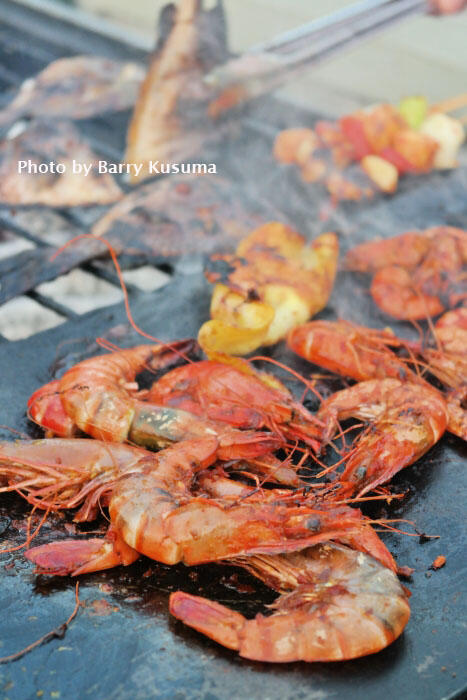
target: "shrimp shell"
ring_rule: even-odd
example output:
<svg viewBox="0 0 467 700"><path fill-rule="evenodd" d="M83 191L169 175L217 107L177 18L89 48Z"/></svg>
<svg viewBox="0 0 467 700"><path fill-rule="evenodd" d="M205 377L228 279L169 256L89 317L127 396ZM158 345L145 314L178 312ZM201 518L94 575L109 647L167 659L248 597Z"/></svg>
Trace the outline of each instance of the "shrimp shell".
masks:
<svg viewBox="0 0 467 700"><path fill-rule="evenodd" d="M226 647L238 651L240 656L257 661L275 662L348 660L377 652L389 645L402 633L410 616L410 610L406 596L394 573L369 556L333 543L318 545L300 552L273 556L261 555L234 558L229 562L245 568L281 594L277 601L271 606L272 614L266 617L260 614L250 620L218 603L178 591L170 596L170 612L178 619Z"/></svg>

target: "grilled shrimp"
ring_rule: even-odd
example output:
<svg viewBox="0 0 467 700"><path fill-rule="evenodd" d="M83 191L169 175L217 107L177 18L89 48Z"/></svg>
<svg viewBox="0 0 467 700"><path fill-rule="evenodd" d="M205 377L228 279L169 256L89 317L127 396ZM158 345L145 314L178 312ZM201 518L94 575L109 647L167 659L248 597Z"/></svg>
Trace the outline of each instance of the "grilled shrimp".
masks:
<svg viewBox="0 0 467 700"><path fill-rule="evenodd" d="M441 316L436 323L434 329L435 340L438 347L436 349L427 347L421 349L421 354L426 358L430 372L436 376L446 385L453 388L459 388L467 383L467 307L460 307Z"/></svg>
<svg viewBox="0 0 467 700"><path fill-rule="evenodd" d="M170 367L195 348L196 344L193 340L183 340L167 345L143 345L87 359L68 370L61 380L54 380L41 387L31 395L28 401L28 408L31 419L48 431L61 437L70 437L80 430L97 438L121 441L127 437L134 414L134 406L139 386L135 380L137 375L144 370L155 371Z"/></svg>
<svg viewBox="0 0 467 700"><path fill-rule="evenodd" d="M435 376L450 390L446 392L446 398L449 414L449 423L448 430L467 441L467 307L462 307L444 314L435 325L434 331L437 348L423 347L420 352L426 362L430 372Z"/></svg>
<svg viewBox="0 0 467 700"><path fill-rule="evenodd" d="M393 475L425 454L442 436L446 428L448 419L446 402L440 393L428 386L388 378L365 381L335 393L322 403L318 415L329 427L329 438L336 432L337 422L351 417L360 419L369 423L370 429L362 434L354 444L354 448L339 479L345 492L362 495L379 485L390 480Z"/></svg>
<svg viewBox="0 0 467 700"><path fill-rule="evenodd" d="M467 262L467 232L453 227L440 226L428 229L423 232L409 232L387 240L369 242L357 246L346 255L345 264L347 269L375 274L371 286L371 293L375 302L382 311L396 318L410 320L417 320L437 315L457 304L466 295L465 280L465 266Z"/></svg>
<svg viewBox="0 0 467 700"><path fill-rule="evenodd" d="M402 380L406 379L417 380L415 374L407 367L407 363L395 355L390 348L403 346L404 342L388 329L382 331L359 326L343 320L337 321L312 321L297 327L290 332L287 339L288 345L294 352L313 363L344 376L360 381L372 379L391 377Z"/></svg>
<svg viewBox="0 0 467 700"><path fill-rule="evenodd" d="M242 566L281 594L271 608L273 613L268 616L258 615L250 620L218 603L181 592L172 593L170 597L170 611L175 617L224 646L238 651L240 656L258 661L277 662L346 660L378 652L390 644L401 634L409 619L410 609L406 596L394 573L371 557L343 546L331 543L317 545L303 551L272 556L260 555L236 557L229 562Z"/></svg>
<svg viewBox="0 0 467 700"><path fill-rule="evenodd" d="M315 512L314 523L310 520L309 524L316 531L327 532L338 517L346 523L345 528L339 531L334 528L333 541L343 544L369 555L386 567L397 573L397 566L390 552L359 509L342 506L336 507L331 500L326 500L326 493L317 493L315 497L304 499L304 503L316 508ZM277 502L278 498L297 501L297 493L277 489L261 492L247 484L229 479L221 465L214 471L207 471L200 474L198 478L198 487L200 492L216 498L220 498L225 502L248 498L251 502L272 503Z"/></svg>
<svg viewBox="0 0 467 700"><path fill-rule="evenodd" d="M264 372L259 372L246 360L217 355L222 361L203 361L191 363L170 371L153 384L145 399L161 405L182 409L211 420L222 421L238 428L257 429L267 427L292 439L300 439L315 448L319 447L319 440L321 432L318 420L300 404L294 401L287 389L274 377Z"/></svg>
<svg viewBox="0 0 467 700"><path fill-rule="evenodd" d="M423 376L416 373L409 368L406 360L399 358L391 348L406 347L412 354L412 360L417 355L423 355L428 370L454 391L446 395L448 414L448 431L466 439L467 433L467 423L462 406L466 394L467 370L465 351L467 344L467 330L460 328L466 317L465 308L446 313L434 327L439 349L429 348L397 338L390 329L382 331L355 325L346 321L313 321L296 328L288 335L288 345L296 353L313 363L344 376L360 381L388 377L423 385L435 391Z"/></svg>
<svg viewBox="0 0 467 700"><path fill-rule="evenodd" d="M181 440L217 436L229 457L252 457L265 451L257 445L264 440L269 444L269 449L277 449L283 438L266 433L241 432L222 423L196 416L183 410L142 401L139 395L136 375L146 369L154 370L169 366L193 345L193 341L180 341L173 345L144 345L87 359L79 363L66 372L58 384L52 381L34 393L29 401L30 416L42 426L61 436L70 437L78 429L97 439L115 442L129 441L147 447L162 447ZM235 444L239 447L237 452L233 449Z"/></svg>
<svg viewBox="0 0 467 700"><path fill-rule="evenodd" d="M82 505L77 517L80 521L92 518L102 498L109 507L111 527L105 539L65 540L34 548L26 554L42 573L75 574L99 570L136 558L138 552L166 564L198 564L250 553L273 553L301 549L315 543L337 538L357 537L360 532L365 536L369 526L356 509L325 502L311 503L295 493L272 490L267 498L251 497L237 502L193 493L196 474L219 459L219 444L216 438L184 441L155 454L125 445L94 441L57 438L53 440L0 443L0 472L9 484L1 490L19 491L32 503L43 508L60 509ZM125 558L119 556L123 545Z"/></svg>

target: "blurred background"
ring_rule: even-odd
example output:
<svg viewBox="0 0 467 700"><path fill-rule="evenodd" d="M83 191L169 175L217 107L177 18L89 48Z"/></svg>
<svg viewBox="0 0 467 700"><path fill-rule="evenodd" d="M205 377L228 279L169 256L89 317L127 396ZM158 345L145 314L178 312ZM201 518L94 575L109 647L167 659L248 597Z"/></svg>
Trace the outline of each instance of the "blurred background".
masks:
<svg viewBox="0 0 467 700"><path fill-rule="evenodd" d="M403 96L421 94L435 102L467 91L467 11L448 17L419 17L410 19L360 46L345 52L342 56L314 68L276 94L326 115L337 117L363 106L380 101L398 102ZM230 49L239 52L287 30L351 4L348 0L224 0L228 21ZM72 7L85 14L98 32L101 22L115 26L117 34L134 42L149 50L154 44L158 15L166 0L17 0L45 10L49 7L61 10ZM39 286L38 292L59 298L78 313L119 301L122 297L119 289L80 270L76 270L56 280ZM0 332L12 341L64 322L62 317L24 296L6 303L0 310ZM167 280L163 273L150 268L146 271L126 272L125 279L146 289L158 287ZM1 239L0 257L5 257L33 245L26 241ZM204 0L205 7L214 4L213 0Z"/></svg>
<svg viewBox="0 0 467 700"><path fill-rule="evenodd" d="M337 115L365 104L383 100L395 102L405 95L424 94L432 102L467 91L467 11L454 16L413 18L357 48L314 69L311 74L298 80L281 92L290 99L313 106L316 110ZM228 18L230 45L233 51L241 51L274 35L351 4L348 0L224 0ZM54 0L79 7L88 12L105 18L137 32L146 43L152 41L158 13L167 0L137 0L131 3L126 0Z"/></svg>

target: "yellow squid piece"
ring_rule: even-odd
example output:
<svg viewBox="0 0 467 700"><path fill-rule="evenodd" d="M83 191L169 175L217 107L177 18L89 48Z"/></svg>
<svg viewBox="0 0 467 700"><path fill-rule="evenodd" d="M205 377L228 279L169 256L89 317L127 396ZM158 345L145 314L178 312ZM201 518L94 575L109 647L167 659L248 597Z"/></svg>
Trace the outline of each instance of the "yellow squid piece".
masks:
<svg viewBox="0 0 467 700"><path fill-rule="evenodd" d="M213 293L210 312L211 320L203 324L199 332L198 341L207 354L218 352L236 355L243 355L253 351L261 345L271 345L284 338L291 329L304 322L324 308L332 291L337 268L338 250L338 239L334 233L324 233L309 244L303 236L280 222L271 222L258 228L240 242L235 255L218 257L224 267L217 273L215 260L213 270L209 270L207 274L209 280L216 283ZM229 272L225 273L225 262Z"/></svg>

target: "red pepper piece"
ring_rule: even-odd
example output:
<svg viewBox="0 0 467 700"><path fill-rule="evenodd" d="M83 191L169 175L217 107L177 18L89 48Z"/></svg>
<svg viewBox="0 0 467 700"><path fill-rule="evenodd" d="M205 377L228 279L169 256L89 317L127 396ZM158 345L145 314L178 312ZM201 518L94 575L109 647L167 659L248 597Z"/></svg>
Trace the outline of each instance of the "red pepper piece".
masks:
<svg viewBox="0 0 467 700"><path fill-rule="evenodd" d="M378 155L394 165L397 169L400 174L411 172L416 172L416 169L408 160L392 147L385 147Z"/></svg>
<svg viewBox="0 0 467 700"><path fill-rule="evenodd" d="M356 117L352 116L347 116L340 119L339 122L340 127L345 137L353 146L356 160L360 160L367 155L371 154L372 150L365 133L364 127L362 121Z"/></svg>

